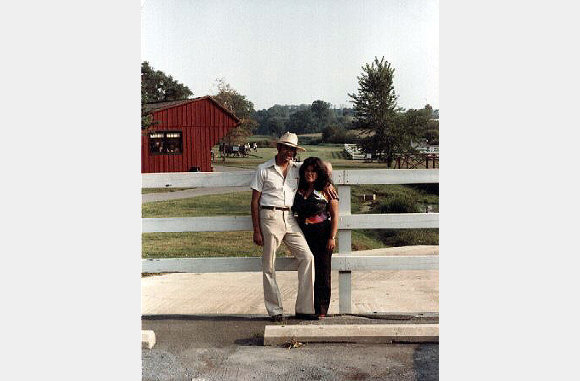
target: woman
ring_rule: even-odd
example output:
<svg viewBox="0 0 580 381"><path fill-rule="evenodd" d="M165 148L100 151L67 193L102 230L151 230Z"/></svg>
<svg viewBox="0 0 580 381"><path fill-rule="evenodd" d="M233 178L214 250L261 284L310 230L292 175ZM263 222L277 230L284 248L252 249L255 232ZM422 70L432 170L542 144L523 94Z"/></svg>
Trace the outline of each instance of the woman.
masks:
<svg viewBox="0 0 580 381"><path fill-rule="evenodd" d="M329 309L331 289L331 257L336 244L336 236L338 228L338 198L334 198L322 190L331 183L327 169L322 160L316 157L310 157L305 159L299 171L300 178L292 209L297 214L297 218L309 246L314 256L315 264L314 305L315 313L320 317L325 317Z"/></svg>

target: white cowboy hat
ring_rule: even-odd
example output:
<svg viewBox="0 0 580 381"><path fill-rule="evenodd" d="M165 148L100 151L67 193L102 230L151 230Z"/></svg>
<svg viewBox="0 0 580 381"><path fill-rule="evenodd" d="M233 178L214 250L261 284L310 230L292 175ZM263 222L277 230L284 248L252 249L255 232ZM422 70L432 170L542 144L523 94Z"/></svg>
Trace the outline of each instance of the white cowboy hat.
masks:
<svg viewBox="0 0 580 381"><path fill-rule="evenodd" d="M283 134L277 142L277 144L283 144L292 147L297 148L297 150L306 151L306 149L302 147L298 146L298 137L295 133L285 132L287 133Z"/></svg>

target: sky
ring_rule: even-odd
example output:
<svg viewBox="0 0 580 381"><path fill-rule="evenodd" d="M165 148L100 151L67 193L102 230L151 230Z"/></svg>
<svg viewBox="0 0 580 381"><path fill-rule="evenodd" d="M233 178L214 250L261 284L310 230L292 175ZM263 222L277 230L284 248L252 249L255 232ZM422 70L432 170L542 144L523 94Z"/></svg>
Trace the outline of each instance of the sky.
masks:
<svg viewBox="0 0 580 381"><path fill-rule="evenodd" d="M394 84L399 106L406 109L421 108L427 104L439 109L439 2L428 0L374 0L354 1L332 0L289 1L269 0L214 0L142 0L141 17L141 58L154 68L162 71L190 88L196 97L215 94L217 90L216 79L221 78L254 103L255 110L269 108L275 104L309 104L319 99L338 107L353 107L348 94L358 92L357 76L361 75L363 65L383 56L394 69Z"/></svg>

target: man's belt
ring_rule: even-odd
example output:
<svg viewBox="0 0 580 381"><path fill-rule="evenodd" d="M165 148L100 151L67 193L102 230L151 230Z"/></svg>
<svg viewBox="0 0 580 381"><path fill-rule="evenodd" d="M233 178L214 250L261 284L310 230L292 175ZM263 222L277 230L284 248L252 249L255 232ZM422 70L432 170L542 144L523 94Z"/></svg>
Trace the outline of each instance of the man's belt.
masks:
<svg viewBox="0 0 580 381"><path fill-rule="evenodd" d="M261 209L276 210L288 211L291 209L288 207L284 207L266 206L260 206Z"/></svg>

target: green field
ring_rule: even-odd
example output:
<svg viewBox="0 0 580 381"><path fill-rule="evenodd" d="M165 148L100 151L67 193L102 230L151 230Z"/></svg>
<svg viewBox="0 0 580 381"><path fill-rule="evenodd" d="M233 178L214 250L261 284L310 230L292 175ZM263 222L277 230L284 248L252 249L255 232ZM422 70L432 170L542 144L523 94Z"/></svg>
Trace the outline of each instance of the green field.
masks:
<svg viewBox="0 0 580 381"><path fill-rule="evenodd" d="M366 163L361 160L351 160L347 158L344 152L342 144L321 144L317 145L302 145L307 151L297 153L301 162L308 157L313 156L317 156L324 160L330 161L335 169L349 169L358 168L362 169L381 168L386 168L386 164L374 162L372 163ZM253 169L258 165L274 157L277 151L275 147L267 148L258 148L257 152L251 151L250 155L246 157L227 157L224 162L219 156L218 149L214 147L215 160L213 165L219 165Z"/></svg>
<svg viewBox="0 0 580 381"><path fill-rule="evenodd" d="M246 192L236 192L224 194L209 195L198 197L165 201L151 202L142 204L142 216L159 218L164 217L191 217L206 216L229 215L233 216L242 215L250 215L251 190Z"/></svg>
<svg viewBox="0 0 580 381"><path fill-rule="evenodd" d="M254 244L252 240L252 232L199 232L177 233L147 233L142 236L142 258L181 258L204 257L239 257L262 256L261 248ZM385 247L378 239L358 231L353 231L352 237L353 245L353 250L361 250ZM283 243L277 252L277 256L281 257L288 256L289 252Z"/></svg>
<svg viewBox="0 0 580 381"><path fill-rule="evenodd" d="M261 249L252 243L252 232L192 232L188 233L146 233L142 235L142 257L149 258L228 256L261 256ZM142 204L142 217L187 217L229 215L250 215L251 191L224 194L148 203ZM351 187L352 213L367 213L378 207L385 200L411 197L418 210L429 209L434 212L438 212L438 195L413 186L403 185L355 185ZM410 230L353 230L352 235L352 250L361 250L412 244L438 244L438 229L414 229ZM311 145L305 144L306 152L299 152L300 161L311 156L317 156L332 163L334 169L358 169L387 168L385 163L366 163L360 160L348 160L344 153L342 144L327 144ZM223 162L214 146L215 165L252 169L275 156L277 149L273 146L268 148L258 148L257 152L252 151L247 158L227 158ZM162 188L158 189L143 189L141 193L168 192L182 190L188 188ZM377 200L373 202L361 202L362 194L376 194ZM253 135L248 141L273 140L270 136ZM300 135L302 141L320 138L321 134ZM277 254L282 256L289 255L283 244Z"/></svg>
<svg viewBox="0 0 580 381"><path fill-rule="evenodd" d="M215 256L261 256L260 248L252 243L252 232L191 232L187 233L143 233L142 238L142 258L200 257ZM146 203L142 205L142 217L187 217L229 215L250 215L251 192L248 191L175 200ZM400 197L404 195L411 196L419 205L431 205L436 212L438 208L438 196L421 189L404 185L354 185L352 189L352 213L368 212L385 200ZM410 244L438 244L438 229L413 229L396 231L380 230L353 230L352 235L352 250L363 250L391 246L400 246ZM377 200L373 202L361 202L361 194L377 194ZM281 256L289 255L283 244L277 253Z"/></svg>
<svg viewBox="0 0 580 381"><path fill-rule="evenodd" d="M180 191L188 189L196 189L194 188L142 188L142 194L156 193L173 192Z"/></svg>

